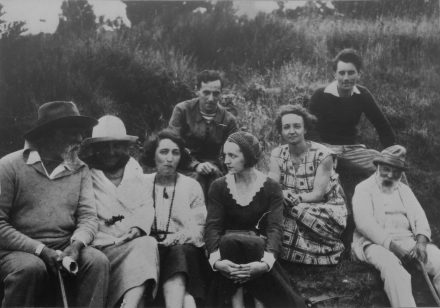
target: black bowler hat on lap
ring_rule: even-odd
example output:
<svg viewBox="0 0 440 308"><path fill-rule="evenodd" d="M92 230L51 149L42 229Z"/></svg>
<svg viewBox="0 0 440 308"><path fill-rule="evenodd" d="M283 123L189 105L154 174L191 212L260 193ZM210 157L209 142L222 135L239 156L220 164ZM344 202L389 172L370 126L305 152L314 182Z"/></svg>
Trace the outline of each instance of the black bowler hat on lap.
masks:
<svg viewBox="0 0 440 308"><path fill-rule="evenodd" d="M30 140L41 135L42 134L53 128L66 127L80 128L86 130L90 129L98 123L96 119L86 116L81 116L75 103L68 101L53 101L41 105L38 110L38 117L32 128L24 134L24 138Z"/></svg>

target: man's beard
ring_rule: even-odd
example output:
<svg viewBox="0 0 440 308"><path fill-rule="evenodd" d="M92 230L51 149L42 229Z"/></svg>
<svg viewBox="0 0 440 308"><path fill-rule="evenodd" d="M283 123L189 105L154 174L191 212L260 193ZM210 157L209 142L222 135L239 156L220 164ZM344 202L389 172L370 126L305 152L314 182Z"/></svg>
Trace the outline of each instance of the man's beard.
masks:
<svg viewBox="0 0 440 308"><path fill-rule="evenodd" d="M78 159L79 145L77 144L69 144L71 145L67 145L61 154L62 159L68 164L74 164Z"/></svg>
<svg viewBox="0 0 440 308"><path fill-rule="evenodd" d="M382 192L386 193L390 193L394 191L398 184L399 184L400 180L395 180L387 178L382 178L378 173L376 176Z"/></svg>

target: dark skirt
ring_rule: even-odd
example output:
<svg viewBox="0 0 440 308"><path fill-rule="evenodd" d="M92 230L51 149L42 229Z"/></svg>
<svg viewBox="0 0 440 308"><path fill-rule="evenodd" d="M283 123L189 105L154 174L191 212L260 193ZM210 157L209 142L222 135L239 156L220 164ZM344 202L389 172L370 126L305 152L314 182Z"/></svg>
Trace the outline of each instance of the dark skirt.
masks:
<svg viewBox="0 0 440 308"><path fill-rule="evenodd" d="M159 246L160 264L160 286L163 286L163 283L176 274L181 273L186 277L186 290L198 301L205 299L207 291L207 286L209 279L208 275L211 270L203 249L190 244L179 244L167 247Z"/></svg>
<svg viewBox="0 0 440 308"><path fill-rule="evenodd" d="M224 306L230 299L239 287L243 287L248 293L262 302L267 307L306 307L304 299L299 295L291 284L288 276L276 260L273 267L269 272L264 274L241 285L237 285L231 280L223 276L219 272L215 272L210 288L208 297L208 301L209 306L220 307ZM227 259L235 263L242 264L249 263L255 261L260 261L264 254L265 240L255 235L235 233L230 233L223 236L220 241L219 248L222 259Z"/></svg>

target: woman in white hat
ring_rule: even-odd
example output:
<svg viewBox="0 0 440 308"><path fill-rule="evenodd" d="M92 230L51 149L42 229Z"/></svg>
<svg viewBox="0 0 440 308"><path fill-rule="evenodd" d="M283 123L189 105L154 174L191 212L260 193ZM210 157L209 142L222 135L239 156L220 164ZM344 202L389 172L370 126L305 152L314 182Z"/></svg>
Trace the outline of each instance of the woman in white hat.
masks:
<svg viewBox="0 0 440 308"><path fill-rule="evenodd" d="M157 244L156 240L149 235L154 216L154 209L148 201L149 196L145 192L145 178L141 167L134 158L129 156L129 147L139 139L135 136L127 135L123 122L115 116L106 115L99 119L99 123L93 130L92 137L85 140L83 146L83 158L89 165L92 171L93 185L99 222L99 229L93 245L103 251L110 261L111 269L107 306L112 307L120 303L124 307L137 307L142 301L145 295L149 300L155 296L157 288L159 266Z"/></svg>

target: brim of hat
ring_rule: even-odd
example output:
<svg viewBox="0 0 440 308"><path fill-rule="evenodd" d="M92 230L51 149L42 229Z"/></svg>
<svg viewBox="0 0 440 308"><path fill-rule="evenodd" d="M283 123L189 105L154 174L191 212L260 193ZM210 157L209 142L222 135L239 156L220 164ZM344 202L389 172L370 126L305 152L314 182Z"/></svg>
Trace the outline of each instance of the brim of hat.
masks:
<svg viewBox="0 0 440 308"><path fill-rule="evenodd" d="M33 128L27 131L24 135L24 139L32 139L46 132L52 128L64 127L79 128L86 130L93 128L94 126L98 124L97 120L93 118L85 116L68 116L70 117L65 117L57 119L52 121L37 125Z"/></svg>
<svg viewBox="0 0 440 308"><path fill-rule="evenodd" d="M120 137L93 137L87 138L83 141L83 145L89 145L94 143L105 142L110 142L114 141L119 142L117 141L124 142L135 142L139 139L138 138L137 136L127 135L126 136Z"/></svg>
<svg viewBox="0 0 440 308"><path fill-rule="evenodd" d="M396 164L388 160L386 160L380 157L373 159L373 163L377 166L379 163L387 165L400 169L404 171L408 170L408 167L406 165L404 166Z"/></svg>

